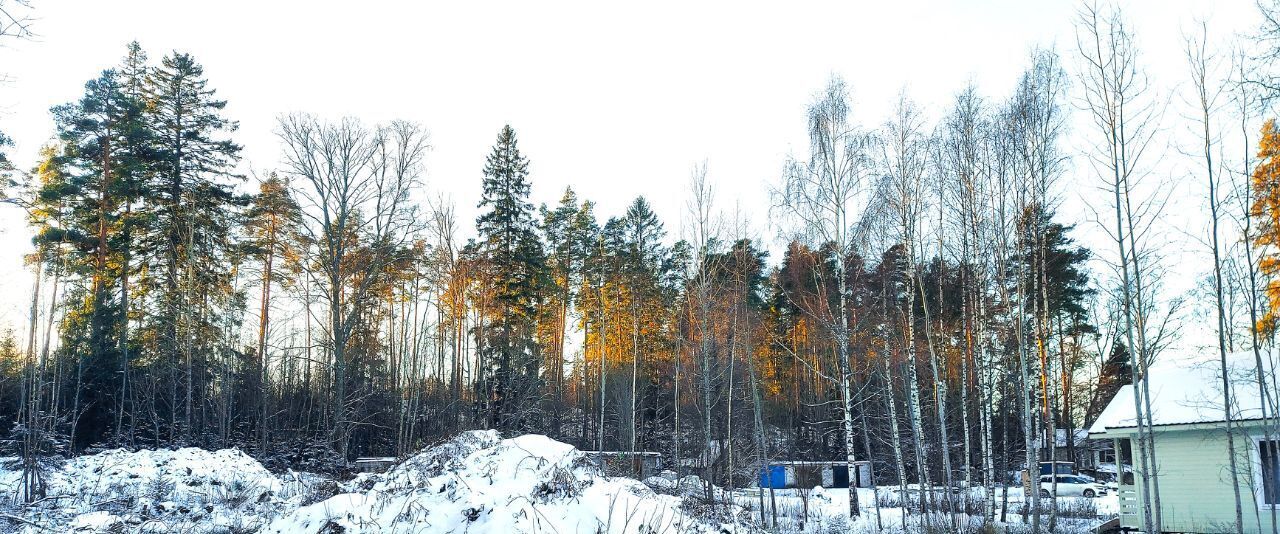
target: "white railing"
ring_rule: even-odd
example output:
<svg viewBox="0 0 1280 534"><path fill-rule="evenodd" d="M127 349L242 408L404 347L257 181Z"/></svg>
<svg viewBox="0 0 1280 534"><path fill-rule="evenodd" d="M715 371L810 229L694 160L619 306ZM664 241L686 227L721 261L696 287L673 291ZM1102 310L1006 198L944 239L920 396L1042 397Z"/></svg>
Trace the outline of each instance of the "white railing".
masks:
<svg viewBox="0 0 1280 534"><path fill-rule="evenodd" d="M1119 498L1119 515L1123 517L1137 517L1140 512L1140 505L1138 495L1136 489L1132 486L1120 486L1118 490Z"/></svg>

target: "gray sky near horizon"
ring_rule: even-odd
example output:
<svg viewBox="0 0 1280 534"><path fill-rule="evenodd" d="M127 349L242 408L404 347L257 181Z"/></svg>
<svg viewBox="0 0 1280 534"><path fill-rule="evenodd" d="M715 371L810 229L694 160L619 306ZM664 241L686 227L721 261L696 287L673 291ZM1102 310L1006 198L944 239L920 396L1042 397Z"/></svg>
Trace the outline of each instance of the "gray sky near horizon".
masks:
<svg viewBox="0 0 1280 534"><path fill-rule="evenodd" d="M240 128L233 139L244 146L243 172L276 168L280 146L273 133L277 115L301 110L330 118L353 116L371 123L399 118L422 122L431 132L432 148L427 161L427 196L445 195L457 202L460 227L471 233L484 159L503 123L512 124L528 157L535 203L555 203L567 185L594 203L601 218L620 214L638 194L650 199L672 238L679 237L692 165L706 159L721 210L741 213L754 233L772 244L778 230L770 225L768 187L776 182L787 155L806 150L805 107L833 73L844 77L853 90L855 120L870 128L881 124L900 90L908 92L933 123L968 81L994 102L1008 95L1034 47L1056 48L1070 72L1075 70L1075 2L1018 0L911 2L650 2L628 5L594 2L219 2L35 0L35 39L0 47L0 71L10 77L0 88L0 129L15 140L9 156L25 169L54 132L49 107L78 99L86 81L121 61L128 41L137 39L155 62L172 49L193 53ZM1179 149L1190 109L1178 92L1187 84L1182 31L1205 19L1218 43L1255 28L1259 19L1253 1L1135 0L1122 5L1136 28L1145 66L1168 109L1153 172L1169 180L1171 203L1168 234L1175 245L1170 286L1185 292L1204 271L1202 187L1190 173L1196 163ZM0 327L23 328L31 280L20 259L30 248L30 232L15 208L0 208ZM1059 187L1061 220L1078 225L1077 238L1092 249L1109 247L1087 208L1103 201L1090 165L1077 155ZM1089 146L1083 113L1076 112L1067 148L1074 152Z"/></svg>

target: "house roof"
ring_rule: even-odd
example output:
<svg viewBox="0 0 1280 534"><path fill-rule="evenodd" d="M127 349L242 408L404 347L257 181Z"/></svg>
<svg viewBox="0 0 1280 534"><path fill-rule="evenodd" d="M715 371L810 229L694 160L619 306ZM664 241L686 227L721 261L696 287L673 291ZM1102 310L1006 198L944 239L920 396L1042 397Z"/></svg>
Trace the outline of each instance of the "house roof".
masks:
<svg viewBox="0 0 1280 534"><path fill-rule="evenodd" d="M1173 359L1152 366L1150 370L1150 389L1153 426L1183 425L1224 422L1221 363L1217 357L1197 361L1189 358ZM1228 354L1228 370L1235 420L1260 419L1262 413L1255 373L1255 357L1251 351ZM1090 435L1136 427L1132 385L1126 385L1119 390L1089 429ZM1264 370L1271 356L1263 353Z"/></svg>
<svg viewBox="0 0 1280 534"><path fill-rule="evenodd" d="M1055 430L1055 447L1064 447L1068 446L1068 434L1066 429L1059 428ZM1075 445L1081 445L1084 441L1089 439L1088 430L1082 429L1074 429L1072 433Z"/></svg>

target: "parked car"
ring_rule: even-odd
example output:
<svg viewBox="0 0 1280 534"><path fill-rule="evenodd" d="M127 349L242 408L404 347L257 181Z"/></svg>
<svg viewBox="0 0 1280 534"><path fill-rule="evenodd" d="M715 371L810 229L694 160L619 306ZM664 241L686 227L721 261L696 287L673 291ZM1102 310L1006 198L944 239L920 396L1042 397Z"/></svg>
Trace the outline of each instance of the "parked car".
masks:
<svg viewBox="0 0 1280 534"><path fill-rule="evenodd" d="M1057 496L1079 496L1090 498L1105 495L1110 491L1107 486L1077 475L1057 475ZM1054 475L1045 475L1040 477L1040 496L1043 498L1051 496L1053 489Z"/></svg>
<svg viewBox="0 0 1280 534"><path fill-rule="evenodd" d="M1102 476L1096 477L1081 473L1076 475L1077 477L1081 478L1090 483L1100 484L1108 488L1109 492L1114 492L1118 490L1118 485L1114 476Z"/></svg>

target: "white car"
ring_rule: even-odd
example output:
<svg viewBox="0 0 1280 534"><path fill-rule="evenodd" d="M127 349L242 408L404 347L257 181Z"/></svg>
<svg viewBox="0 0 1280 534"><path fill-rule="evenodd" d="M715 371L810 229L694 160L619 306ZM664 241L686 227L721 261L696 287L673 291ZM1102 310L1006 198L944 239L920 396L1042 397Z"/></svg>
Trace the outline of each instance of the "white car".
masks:
<svg viewBox="0 0 1280 534"><path fill-rule="evenodd" d="M1079 496L1089 498L1105 495L1110 491L1106 485L1075 475L1059 474L1057 478L1057 496ZM1044 498L1051 497L1053 490L1054 475L1042 475L1040 479L1040 496Z"/></svg>

